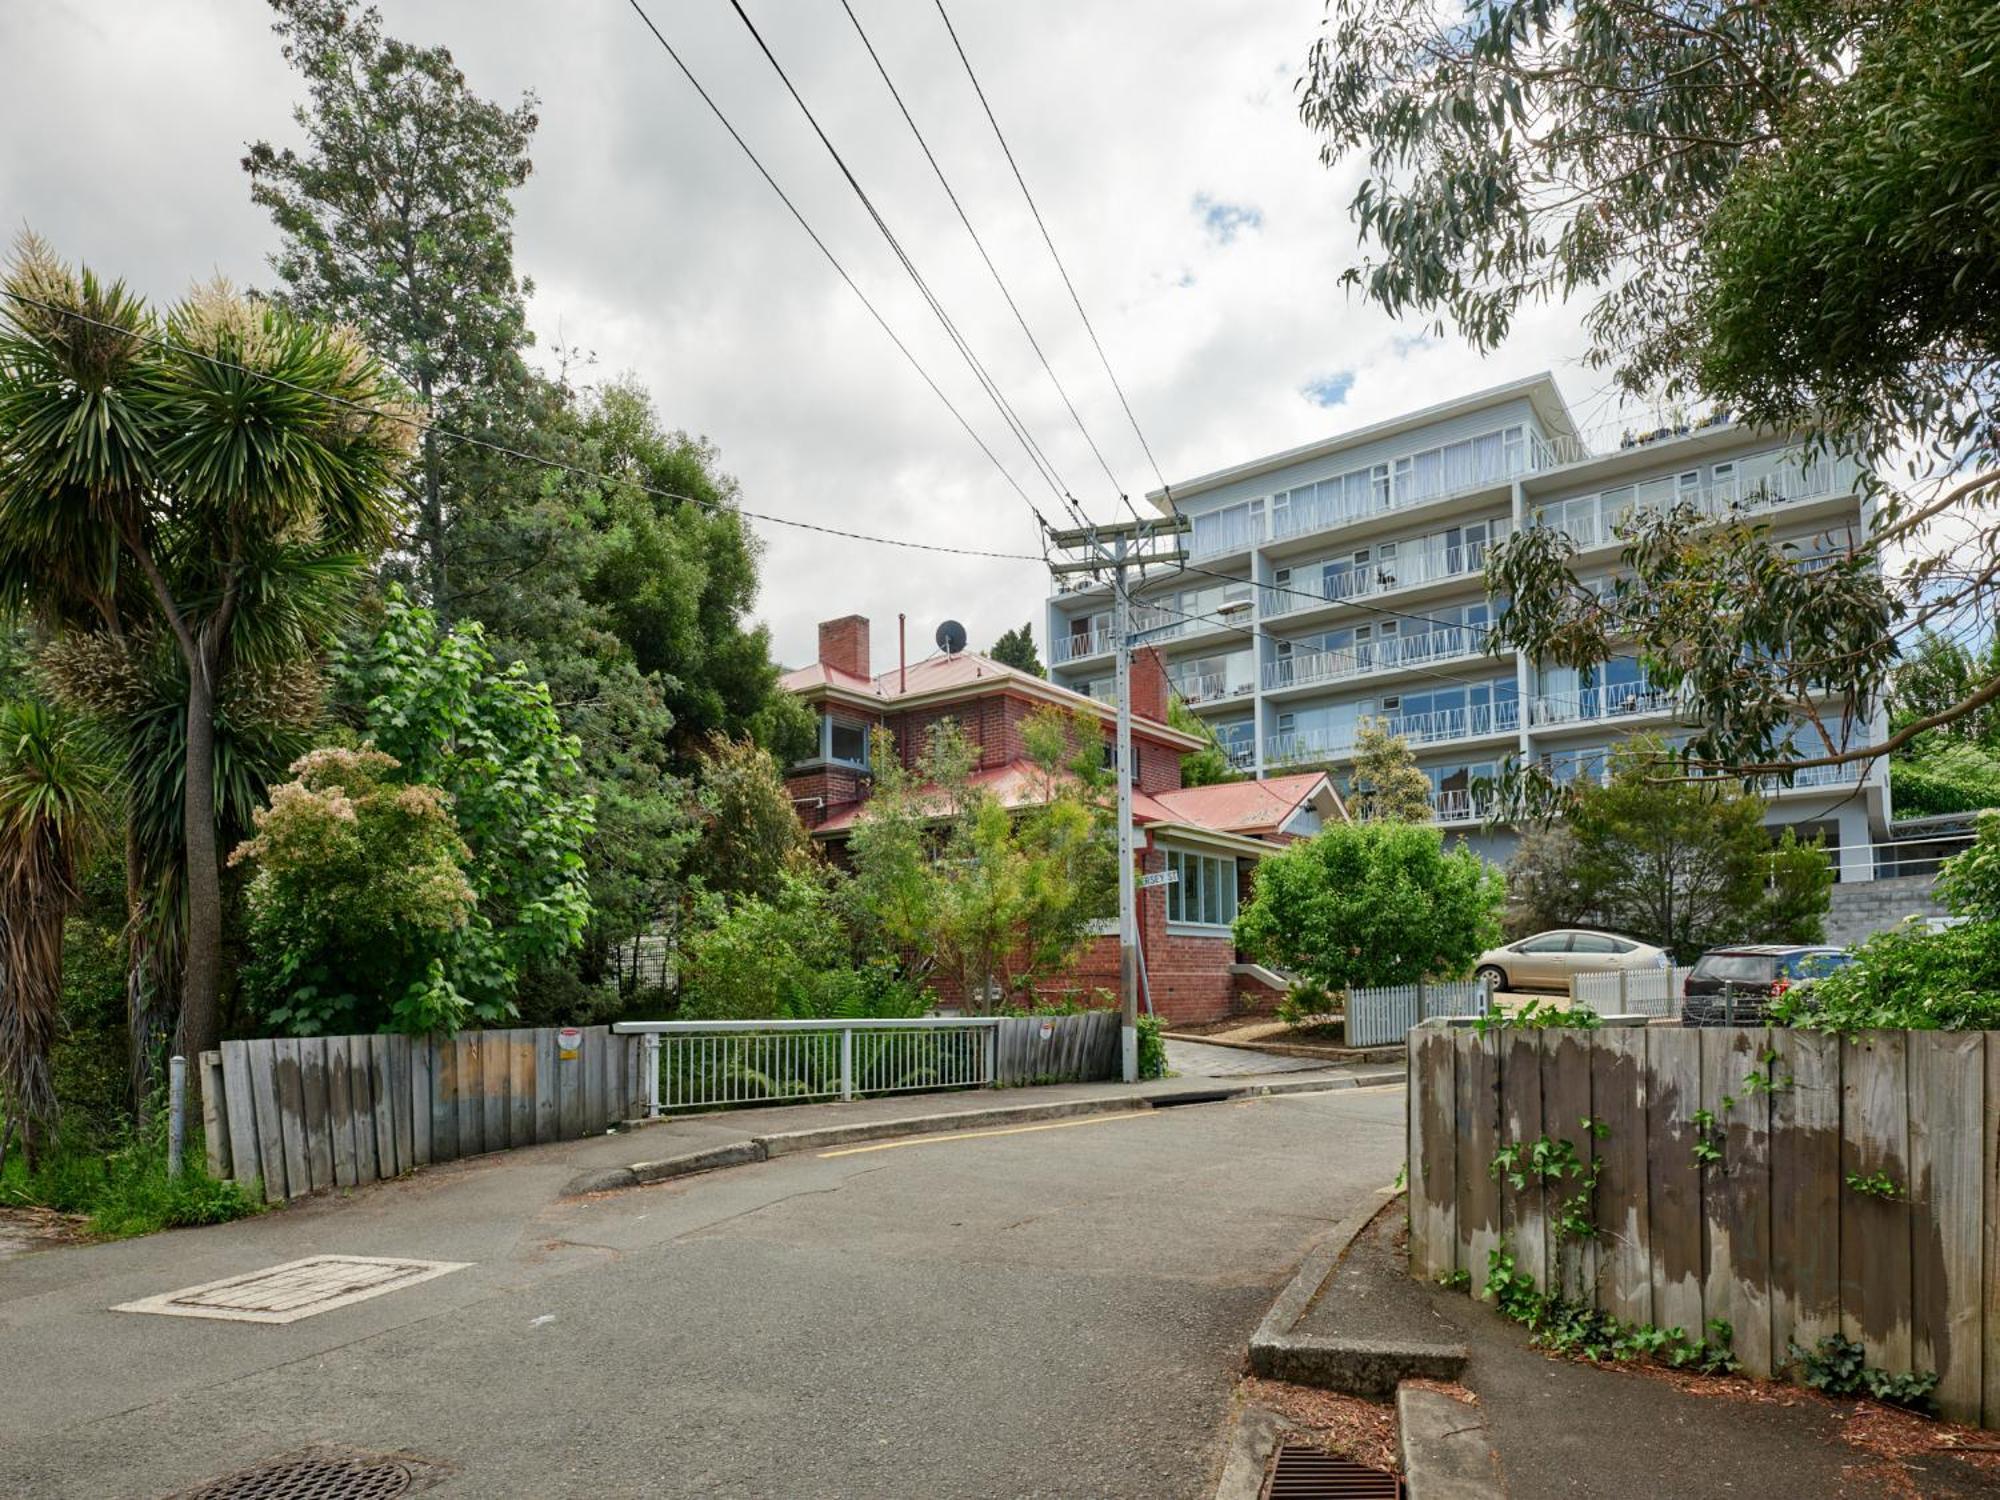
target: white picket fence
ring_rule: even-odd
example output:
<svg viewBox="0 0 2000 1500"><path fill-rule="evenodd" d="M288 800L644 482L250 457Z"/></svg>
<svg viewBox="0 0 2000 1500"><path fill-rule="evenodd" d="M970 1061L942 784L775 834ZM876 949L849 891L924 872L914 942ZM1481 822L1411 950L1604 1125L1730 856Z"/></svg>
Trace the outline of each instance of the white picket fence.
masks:
<svg viewBox="0 0 2000 1500"><path fill-rule="evenodd" d="M1445 982L1423 981L1414 984L1349 990L1346 997L1346 1044L1351 1047L1399 1046L1412 1028L1424 1020L1441 1017L1465 1017L1483 1015L1491 1008L1491 992L1484 982L1477 979Z"/></svg>
<svg viewBox="0 0 2000 1500"><path fill-rule="evenodd" d="M1586 1005L1601 1014L1625 1014L1667 1017L1678 1015L1684 981L1690 971L1685 965L1670 968L1600 971L1572 976L1570 983L1570 1003Z"/></svg>

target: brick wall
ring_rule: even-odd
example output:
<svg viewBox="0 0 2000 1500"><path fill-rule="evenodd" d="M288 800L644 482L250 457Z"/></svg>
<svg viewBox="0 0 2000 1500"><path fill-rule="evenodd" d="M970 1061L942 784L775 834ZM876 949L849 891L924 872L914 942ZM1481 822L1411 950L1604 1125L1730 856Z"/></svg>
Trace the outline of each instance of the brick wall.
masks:
<svg viewBox="0 0 2000 1500"><path fill-rule="evenodd" d="M818 627L818 659L821 664L864 678L871 676L870 626L867 617L851 615L839 619L821 622Z"/></svg>
<svg viewBox="0 0 2000 1500"><path fill-rule="evenodd" d="M788 794L792 797L794 808L808 829L817 828L833 812L863 798L867 778L856 769L831 765L817 765L789 775L784 779Z"/></svg>

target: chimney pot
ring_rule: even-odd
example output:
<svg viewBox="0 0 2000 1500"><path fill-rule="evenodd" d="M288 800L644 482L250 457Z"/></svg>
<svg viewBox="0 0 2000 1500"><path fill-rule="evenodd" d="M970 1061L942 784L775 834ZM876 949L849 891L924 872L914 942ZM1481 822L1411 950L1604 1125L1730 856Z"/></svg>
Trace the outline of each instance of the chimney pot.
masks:
<svg viewBox="0 0 2000 1500"><path fill-rule="evenodd" d="M868 619L857 614L821 622L818 628L819 664L864 679L872 678Z"/></svg>

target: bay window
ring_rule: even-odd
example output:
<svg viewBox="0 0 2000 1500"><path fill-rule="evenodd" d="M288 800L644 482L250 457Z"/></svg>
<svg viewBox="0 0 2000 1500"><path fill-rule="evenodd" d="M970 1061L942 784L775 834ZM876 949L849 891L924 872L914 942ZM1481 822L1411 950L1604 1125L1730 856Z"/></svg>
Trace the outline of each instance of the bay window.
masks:
<svg viewBox="0 0 2000 1500"><path fill-rule="evenodd" d="M1166 887L1168 922L1227 928L1235 920L1237 891L1236 860L1230 856L1215 856L1167 847L1164 851L1166 867L1177 879Z"/></svg>

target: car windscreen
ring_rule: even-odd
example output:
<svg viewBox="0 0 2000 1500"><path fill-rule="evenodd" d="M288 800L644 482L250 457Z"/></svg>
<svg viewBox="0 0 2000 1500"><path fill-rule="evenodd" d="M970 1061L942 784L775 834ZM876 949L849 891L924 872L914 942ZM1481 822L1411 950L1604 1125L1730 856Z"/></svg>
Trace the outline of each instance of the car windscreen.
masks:
<svg viewBox="0 0 2000 1500"><path fill-rule="evenodd" d="M1839 952L1805 953L1791 956L1786 962L1786 974L1793 979L1806 979L1823 977L1847 966L1854 961L1852 955Z"/></svg>
<svg viewBox="0 0 2000 1500"><path fill-rule="evenodd" d="M1774 978L1775 964L1771 956L1750 954L1707 954L1698 960L1689 977L1732 983L1766 984Z"/></svg>

